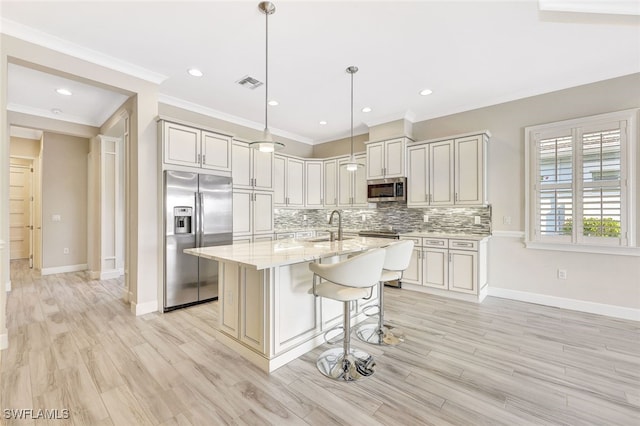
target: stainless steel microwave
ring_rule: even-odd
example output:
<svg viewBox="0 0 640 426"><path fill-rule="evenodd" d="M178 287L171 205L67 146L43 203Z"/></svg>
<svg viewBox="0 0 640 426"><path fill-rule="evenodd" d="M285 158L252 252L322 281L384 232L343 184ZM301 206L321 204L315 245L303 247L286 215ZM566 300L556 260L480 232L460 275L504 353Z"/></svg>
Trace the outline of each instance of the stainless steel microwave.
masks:
<svg viewBox="0 0 640 426"><path fill-rule="evenodd" d="M406 201L406 178L386 178L388 179L367 180L367 196L368 202L379 202L402 201Z"/></svg>

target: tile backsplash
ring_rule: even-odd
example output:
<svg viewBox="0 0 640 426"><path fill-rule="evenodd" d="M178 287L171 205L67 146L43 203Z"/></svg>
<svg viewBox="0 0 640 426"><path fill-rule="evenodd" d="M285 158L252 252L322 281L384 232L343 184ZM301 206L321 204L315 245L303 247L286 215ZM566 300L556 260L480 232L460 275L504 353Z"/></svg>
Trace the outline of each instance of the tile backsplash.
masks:
<svg viewBox="0 0 640 426"><path fill-rule="evenodd" d="M403 203L379 203L375 209L342 209L343 227L347 229L370 230L392 228L401 232L417 231L485 235L491 233L491 207L447 207L409 208ZM274 221L276 232L283 230L330 227L327 218L333 209L275 209ZM480 224L475 224L475 216L480 216ZM424 222L424 215L428 215L428 222Z"/></svg>

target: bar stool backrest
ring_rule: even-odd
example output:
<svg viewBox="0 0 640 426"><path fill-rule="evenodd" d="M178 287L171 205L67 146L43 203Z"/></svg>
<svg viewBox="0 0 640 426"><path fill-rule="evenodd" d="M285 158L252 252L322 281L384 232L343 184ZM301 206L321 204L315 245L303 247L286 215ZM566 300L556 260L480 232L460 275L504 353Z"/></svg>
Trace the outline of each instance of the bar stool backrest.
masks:
<svg viewBox="0 0 640 426"><path fill-rule="evenodd" d="M383 269L391 271L403 271L408 268L412 255L414 244L414 240L403 240L385 247L386 253Z"/></svg>
<svg viewBox="0 0 640 426"><path fill-rule="evenodd" d="M359 255L337 263L331 264L322 264L312 263L309 267L315 274L328 281L341 285L352 287L371 287L377 284L381 275L386 255L385 249L379 248L375 248L367 251Z"/></svg>

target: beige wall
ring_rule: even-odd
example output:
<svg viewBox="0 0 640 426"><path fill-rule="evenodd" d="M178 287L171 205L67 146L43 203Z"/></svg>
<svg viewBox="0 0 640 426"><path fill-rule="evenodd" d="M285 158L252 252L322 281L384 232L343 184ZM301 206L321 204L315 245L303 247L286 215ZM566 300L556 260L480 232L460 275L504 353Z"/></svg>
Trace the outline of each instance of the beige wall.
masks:
<svg viewBox="0 0 640 426"><path fill-rule="evenodd" d="M31 158L37 158L40 152L40 140L27 139L23 138L15 137L10 137L10 156L22 157Z"/></svg>
<svg viewBox="0 0 640 426"><path fill-rule="evenodd" d="M640 107L640 73L614 79L439 118L415 123L412 130L416 141L487 129L493 134L489 142L488 169L489 200L493 208L493 230L495 234L490 243L490 255L489 282L491 287L629 308L640 309L640 257L619 256L524 249L521 238L509 237L500 231L524 231L525 203L524 194L524 127ZM569 272L566 280L557 279L557 268L565 269ZM636 171L640 165L640 152L633 161ZM511 217L511 225L502 224L505 216ZM634 222L637 230L640 213L639 207Z"/></svg>
<svg viewBox="0 0 640 426"><path fill-rule="evenodd" d="M349 155L351 152L351 146L350 137L339 139L339 140L318 144L313 147L313 158L326 158L336 156ZM369 135L368 133L354 136L354 141L353 152L355 153L364 152L366 148L364 142L369 140Z"/></svg>
<svg viewBox="0 0 640 426"><path fill-rule="evenodd" d="M43 147L43 176L42 199L43 221L43 269L86 264L87 260L87 157L89 150L89 139L50 133L45 132ZM58 223L52 220L52 215L60 215L61 219ZM63 254L63 248L70 248L70 254Z"/></svg>
<svg viewBox="0 0 640 426"><path fill-rule="evenodd" d="M172 118L207 127L233 136L236 138L248 141L257 140L262 137L262 131L250 128L240 125L224 121L219 119L166 104L160 103L158 107L159 114L164 118ZM301 157L312 157L314 146L273 134L274 139L285 144L282 153Z"/></svg>

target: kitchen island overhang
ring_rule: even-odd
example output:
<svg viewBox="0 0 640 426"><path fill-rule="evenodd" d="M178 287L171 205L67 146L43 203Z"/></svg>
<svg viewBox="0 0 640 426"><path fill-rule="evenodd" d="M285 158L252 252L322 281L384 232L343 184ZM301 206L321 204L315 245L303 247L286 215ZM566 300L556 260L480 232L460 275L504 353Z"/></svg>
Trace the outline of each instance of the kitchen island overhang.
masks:
<svg viewBox="0 0 640 426"><path fill-rule="evenodd" d="M219 316L218 329L214 330L218 339L266 372L271 372L324 343L324 333L342 322L343 306L341 302L315 297L312 293L312 274L308 267L309 262L336 263L351 254L374 248L384 247L392 243L389 239L357 237L340 241L283 240L186 249L184 253L219 261ZM371 298L355 302L352 307L352 325L367 318L363 313L363 308L377 302L376 292L372 291Z"/></svg>

